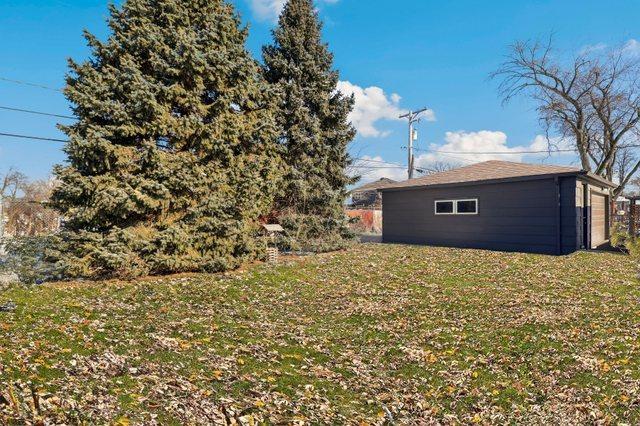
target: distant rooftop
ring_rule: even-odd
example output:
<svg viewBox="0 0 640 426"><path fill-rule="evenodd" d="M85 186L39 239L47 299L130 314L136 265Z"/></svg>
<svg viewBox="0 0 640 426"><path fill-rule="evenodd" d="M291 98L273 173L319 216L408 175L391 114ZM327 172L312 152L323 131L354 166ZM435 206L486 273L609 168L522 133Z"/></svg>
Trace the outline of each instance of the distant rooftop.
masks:
<svg viewBox="0 0 640 426"><path fill-rule="evenodd" d="M384 185L383 189L403 188L462 183L508 179L515 178L564 174L583 174L604 184L615 187L616 185L598 176L585 172L579 168L573 167L550 165L538 165L504 161L493 160L479 163L447 171L437 173L392 184Z"/></svg>
<svg viewBox="0 0 640 426"><path fill-rule="evenodd" d="M397 181L384 177L380 179L373 182L368 183L353 189L351 192L371 191L379 189L383 187L397 183Z"/></svg>

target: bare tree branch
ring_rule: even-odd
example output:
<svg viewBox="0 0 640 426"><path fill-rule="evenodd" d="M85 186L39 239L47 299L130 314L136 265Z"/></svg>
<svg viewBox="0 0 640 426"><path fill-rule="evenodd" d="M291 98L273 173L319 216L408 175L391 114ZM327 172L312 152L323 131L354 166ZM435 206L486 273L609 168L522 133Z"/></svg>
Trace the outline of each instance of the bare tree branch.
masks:
<svg viewBox="0 0 640 426"><path fill-rule="evenodd" d="M611 179L615 176L620 180L620 188L615 192L620 193L638 170L633 152L620 152L625 143L637 137L640 120L640 68L638 60L631 58L619 47L597 55L593 52L586 52L575 55L570 61L563 61L555 57L551 37L545 44L538 41L517 42L512 46L504 63L490 77L500 79L498 89L504 103L516 96L524 95L536 101L538 114L547 134L553 132L574 141L583 169Z"/></svg>

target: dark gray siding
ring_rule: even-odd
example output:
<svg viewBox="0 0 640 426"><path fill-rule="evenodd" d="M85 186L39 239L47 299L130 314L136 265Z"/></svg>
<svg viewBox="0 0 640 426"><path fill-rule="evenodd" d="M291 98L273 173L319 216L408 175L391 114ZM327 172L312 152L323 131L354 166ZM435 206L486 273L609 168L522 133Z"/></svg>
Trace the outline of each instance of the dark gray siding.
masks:
<svg viewBox="0 0 640 426"><path fill-rule="evenodd" d="M419 244L556 254L560 245L561 251L566 253L576 250L576 239L575 178L563 178L559 180L562 204L558 207L558 187L554 178L545 179L464 186L411 189L396 191L384 191L383 196L383 241L388 242ZM444 199L478 198L479 215L456 216L434 215L434 201ZM573 231L558 240L557 229L561 222Z"/></svg>
<svg viewBox="0 0 640 426"><path fill-rule="evenodd" d="M576 177L567 177L560 179L561 193L561 207L562 229L562 254L572 253L581 247L582 243L582 209L576 206Z"/></svg>

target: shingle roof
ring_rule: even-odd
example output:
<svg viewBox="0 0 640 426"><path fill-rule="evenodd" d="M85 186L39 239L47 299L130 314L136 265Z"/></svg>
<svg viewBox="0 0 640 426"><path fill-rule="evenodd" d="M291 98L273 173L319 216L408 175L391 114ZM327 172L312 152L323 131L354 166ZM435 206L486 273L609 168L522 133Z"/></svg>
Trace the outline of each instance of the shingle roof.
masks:
<svg viewBox="0 0 640 426"><path fill-rule="evenodd" d="M483 181L507 179L525 177L566 174L588 174L580 169L573 167L549 165L537 165L504 161L498 161L494 160L475 164L444 172L437 173L392 184L385 185L382 189L387 189L417 187L437 185L463 183L479 181ZM598 180L611 186L615 185L599 177L589 174L591 178Z"/></svg>
<svg viewBox="0 0 640 426"><path fill-rule="evenodd" d="M365 184L359 187L353 189L351 192L371 191L376 190L385 186L397 183L397 181L384 177L376 181Z"/></svg>

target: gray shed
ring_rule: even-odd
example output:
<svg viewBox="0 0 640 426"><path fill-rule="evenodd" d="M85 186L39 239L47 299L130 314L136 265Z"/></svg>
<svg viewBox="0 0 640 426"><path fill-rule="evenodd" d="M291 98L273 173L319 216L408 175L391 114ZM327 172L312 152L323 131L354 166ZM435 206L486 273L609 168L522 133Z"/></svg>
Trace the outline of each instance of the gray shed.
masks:
<svg viewBox="0 0 640 426"><path fill-rule="evenodd" d="M380 189L383 195L383 242L402 243L552 254L567 254L583 248L596 249L607 245L609 237L609 189L617 187L614 183L595 175L573 167L528 164L500 161L489 161L388 185Z"/></svg>

